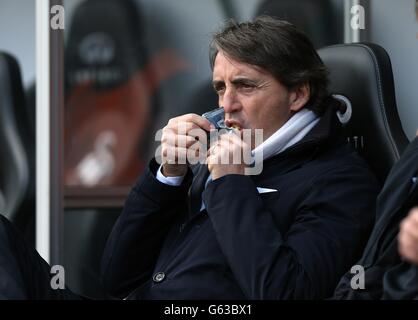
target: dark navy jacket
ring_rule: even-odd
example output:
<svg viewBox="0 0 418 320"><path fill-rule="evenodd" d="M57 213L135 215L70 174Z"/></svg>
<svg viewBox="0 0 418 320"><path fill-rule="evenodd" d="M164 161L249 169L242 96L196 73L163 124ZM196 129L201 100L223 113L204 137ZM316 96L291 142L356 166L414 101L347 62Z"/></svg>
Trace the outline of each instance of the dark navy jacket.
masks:
<svg viewBox="0 0 418 320"><path fill-rule="evenodd" d="M333 112L328 111L304 139L280 154L265 161L262 173L256 176L228 175L211 182L204 188L208 172L206 166L200 166L188 172L181 186L165 185L154 178L159 165L153 160L132 190L108 240L102 260L102 275L104 285L111 297L134 299L320 299L331 295L340 278L360 256L375 216L375 201L378 190L377 182L366 164L338 133L337 121ZM257 187L276 189L278 192L258 193ZM202 194L206 210L199 212Z"/></svg>
<svg viewBox="0 0 418 320"><path fill-rule="evenodd" d="M351 286L351 280L355 274L348 272L342 278L335 291L333 298L338 299L360 300L393 299L399 300L412 299L418 299L418 267L401 258L398 252L398 240L399 224L408 214L410 209L418 205L418 184L415 179L418 175L418 136L408 146L391 170L377 199L377 206L376 223L360 260L354 264L364 267L365 288L353 290Z"/></svg>

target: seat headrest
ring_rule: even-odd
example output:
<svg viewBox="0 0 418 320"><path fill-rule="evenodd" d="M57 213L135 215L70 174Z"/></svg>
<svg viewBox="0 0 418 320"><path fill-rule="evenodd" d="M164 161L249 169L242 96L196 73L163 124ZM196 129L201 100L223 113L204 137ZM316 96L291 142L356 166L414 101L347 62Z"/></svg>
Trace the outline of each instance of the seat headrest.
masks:
<svg viewBox="0 0 418 320"><path fill-rule="evenodd" d="M85 83L91 83L96 87L102 88L117 85L126 80L140 67L144 65L146 60L142 20L137 3L131 0L88 0L81 3L76 9L70 25L70 30L65 52L66 76L66 84L70 87Z"/></svg>
<svg viewBox="0 0 418 320"><path fill-rule="evenodd" d="M0 143L2 155L2 159L0 162L0 191L2 199L2 206L0 214L4 215L13 221L16 215L23 203L27 194L29 185L29 171L27 155L22 137L23 133L20 129L25 126L24 121L27 115L21 78L20 69L16 60L11 55L0 52Z"/></svg>
<svg viewBox="0 0 418 320"><path fill-rule="evenodd" d="M381 47L375 44L365 43L356 43L331 46L318 50L319 55L330 72L330 84L329 89L330 93L342 96L342 100L347 99L351 105L351 116L347 117L343 126L344 133L364 156L379 179L383 182L391 168L398 159L406 146L409 142L402 128L397 109L393 76L390 59L386 51Z"/></svg>
<svg viewBox="0 0 418 320"><path fill-rule="evenodd" d="M293 24L305 33L306 33L316 48L321 48L321 47L341 42L342 31L338 33L338 25L335 20L331 1L327 0L318 0L314 1L310 0L264 0L257 9L255 16L264 15L270 15L289 22Z"/></svg>

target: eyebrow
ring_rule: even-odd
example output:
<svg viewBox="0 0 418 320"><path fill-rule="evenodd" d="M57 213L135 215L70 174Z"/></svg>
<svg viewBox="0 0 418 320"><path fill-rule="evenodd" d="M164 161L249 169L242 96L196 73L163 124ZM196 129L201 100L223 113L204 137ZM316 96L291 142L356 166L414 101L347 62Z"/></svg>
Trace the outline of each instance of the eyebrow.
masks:
<svg viewBox="0 0 418 320"><path fill-rule="evenodd" d="M258 85L259 81L243 77L239 77L239 78L234 79L230 82L235 85L244 84Z"/></svg>
<svg viewBox="0 0 418 320"><path fill-rule="evenodd" d="M247 84L251 84L256 86L259 85L259 81L244 77L239 77L237 78L232 80L231 83L234 85ZM215 80L213 81L212 82L212 86L216 88L216 87L220 85L224 85L224 81L222 80Z"/></svg>
<svg viewBox="0 0 418 320"><path fill-rule="evenodd" d="M224 83L224 81L220 80L215 80L213 81L212 82L212 86L215 88L220 85L223 85Z"/></svg>

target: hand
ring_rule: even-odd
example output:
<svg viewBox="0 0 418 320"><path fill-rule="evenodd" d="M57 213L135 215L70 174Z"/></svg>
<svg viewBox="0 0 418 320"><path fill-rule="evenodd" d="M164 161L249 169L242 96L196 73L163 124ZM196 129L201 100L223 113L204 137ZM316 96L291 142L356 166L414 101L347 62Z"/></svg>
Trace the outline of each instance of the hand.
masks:
<svg viewBox="0 0 418 320"><path fill-rule="evenodd" d="M401 222L400 226L400 230L398 236L398 249L401 256L412 263L418 264L418 207L411 210L408 216Z"/></svg>
<svg viewBox="0 0 418 320"><path fill-rule="evenodd" d="M188 159L191 153L198 158L201 149L196 147L199 143L196 141L207 141L207 134L205 130L209 132L213 125L206 119L196 114L187 114L170 119L166 126L162 129L161 148L161 157L163 165L162 172L165 176L181 176L187 174L188 163ZM204 150L206 153L206 148Z"/></svg>
<svg viewBox="0 0 418 320"><path fill-rule="evenodd" d="M244 160L244 156L250 155L251 150L248 144L243 141L241 137L242 133L238 131L239 132L228 133L220 135L217 142L209 148L207 161L208 165L208 170L210 171L213 181L228 174L245 174L245 169L247 166Z"/></svg>

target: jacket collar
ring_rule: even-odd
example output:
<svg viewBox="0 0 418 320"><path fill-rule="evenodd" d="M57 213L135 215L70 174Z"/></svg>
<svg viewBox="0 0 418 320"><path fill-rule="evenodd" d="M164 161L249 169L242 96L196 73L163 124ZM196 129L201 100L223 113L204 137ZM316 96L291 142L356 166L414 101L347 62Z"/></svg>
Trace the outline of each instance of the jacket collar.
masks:
<svg viewBox="0 0 418 320"><path fill-rule="evenodd" d="M300 141L279 154L265 161L264 164L268 164L283 160L283 158L290 158L299 157L308 153L312 154L311 155L308 160L316 156L316 154L332 145L342 141L343 138L341 134L341 125L336 115L336 110L331 104L326 110L315 127Z"/></svg>

